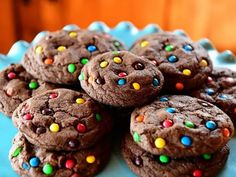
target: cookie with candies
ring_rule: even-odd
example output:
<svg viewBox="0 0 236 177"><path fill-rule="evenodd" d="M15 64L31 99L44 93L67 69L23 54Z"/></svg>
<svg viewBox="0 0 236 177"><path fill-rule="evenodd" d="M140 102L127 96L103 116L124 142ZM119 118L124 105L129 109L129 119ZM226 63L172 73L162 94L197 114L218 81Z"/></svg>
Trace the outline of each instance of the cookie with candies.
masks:
<svg viewBox="0 0 236 177"><path fill-rule="evenodd" d="M11 117L13 112L18 106L21 103L31 97L39 93L52 89L54 89L56 86L52 84L47 83L43 81L36 79L28 73L25 70L20 64L12 64L6 68L2 71L0 73L0 111L7 115Z"/></svg>
<svg viewBox="0 0 236 177"><path fill-rule="evenodd" d="M48 82L62 84L73 84L78 82L78 76L82 67L93 57L99 54L106 52L120 49L123 45L118 41L109 36L102 33L85 30L69 31L62 30L54 32L50 32L28 50L22 62L27 71L35 77Z"/></svg>
<svg viewBox="0 0 236 177"><path fill-rule="evenodd" d="M166 155L172 157L182 157L197 156L206 153L212 153L226 145L234 133L233 123L227 115L217 107L203 100L202 100L188 96L178 95L173 95L171 96L163 96L158 98L151 104L135 109L131 115L131 123L130 130L133 136L133 140L141 147L145 150L153 154L160 155Z"/></svg>
<svg viewBox="0 0 236 177"><path fill-rule="evenodd" d="M101 171L108 161L110 156L111 147L110 146L109 140L104 140L93 146L85 150L77 151L73 152L59 151L50 151L33 145L27 141L23 134L18 133L14 139L13 145L10 151L9 157L12 167L20 176L29 177L40 177L44 176L57 177L91 177L100 171Z"/></svg>
<svg viewBox="0 0 236 177"><path fill-rule="evenodd" d="M161 89L164 81L163 77L159 69L146 59L133 54L127 51L123 51L119 52L108 52L103 54L96 57L83 68L81 73L79 77L82 88L86 91L89 96L102 103L113 106L122 107L129 107L142 105L150 101L157 96Z"/></svg>
<svg viewBox="0 0 236 177"><path fill-rule="evenodd" d="M199 156L193 157L173 159L165 155L154 155L149 153L145 151L132 141L132 137L128 134L123 141L122 147L121 151L125 161L129 167L137 176L144 177L182 177L211 177L216 176L219 171L223 168L227 160L229 153L229 149L226 145L212 154L207 153Z"/></svg>
<svg viewBox="0 0 236 177"><path fill-rule="evenodd" d="M230 117L236 127L236 72L229 69L221 68L216 68L208 78L208 79L205 83L201 88L201 89L191 92L191 95L198 98L202 99L216 105L226 113L227 113L229 117Z"/></svg>
<svg viewBox="0 0 236 177"><path fill-rule="evenodd" d="M31 143L46 149L57 150L69 150L73 151L87 148L93 145L105 136L112 128L112 122L110 117L101 109L99 105L95 102L86 94L67 89L56 89L39 94L24 102L14 111L12 119L14 124L26 137Z"/></svg>
<svg viewBox="0 0 236 177"><path fill-rule="evenodd" d="M175 93L183 91L190 90L200 87L204 82L207 78L207 76L211 73L212 69L212 63L210 59L206 50L202 48L199 44L192 42L188 37L179 36L169 32L161 32L146 36L140 39L132 46L131 51L135 54L140 56L144 56L150 60L156 66L160 69L164 76L165 80L164 91Z"/></svg>

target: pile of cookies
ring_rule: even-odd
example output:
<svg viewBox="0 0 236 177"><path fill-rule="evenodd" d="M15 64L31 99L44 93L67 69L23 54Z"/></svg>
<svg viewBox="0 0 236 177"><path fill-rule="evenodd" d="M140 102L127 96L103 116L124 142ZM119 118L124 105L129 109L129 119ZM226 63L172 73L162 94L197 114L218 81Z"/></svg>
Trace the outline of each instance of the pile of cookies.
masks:
<svg viewBox="0 0 236 177"><path fill-rule="evenodd" d="M85 30L77 30L71 31L62 30L49 33L27 51L21 64L12 64L0 73L0 96L0 111L11 117L14 124L20 131L14 139L12 148L10 152L10 159L13 169L21 176L89 177L93 176L101 170L109 160L111 148L110 133L115 121L120 135L124 128L116 119L120 119L125 124L124 118L130 120L127 125L130 131L124 131L125 135L122 141L121 150L124 158L131 170L140 177L170 177L174 176L213 177L223 167L227 159L229 152L228 142L234 133L234 127L232 121L236 124L236 72L226 69L213 69L212 63L207 52L198 44L192 41L186 36L179 36L172 33L163 31L143 37L135 42L128 52L122 43L107 34Z"/></svg>

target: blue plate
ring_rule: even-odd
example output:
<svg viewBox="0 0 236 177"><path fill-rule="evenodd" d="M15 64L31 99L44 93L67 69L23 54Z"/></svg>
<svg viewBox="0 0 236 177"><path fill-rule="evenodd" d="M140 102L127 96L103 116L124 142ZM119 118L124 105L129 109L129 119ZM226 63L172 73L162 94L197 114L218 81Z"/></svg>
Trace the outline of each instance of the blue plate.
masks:
<svg viewBox="0 0 236 177"><path fill-rule="evenodd" d="M88 27L90 30L103 31L108 33L120 40L123 41L126 46L130 47L135 40L144 35L154 33L160 31L160 28L156 25L151 24L147 26L142 30L138 29L129 22L123 22L119 23L116 27L112 29L107 26L101 22L94 22ZM17 129L13 125L10 119L5 116L4 114L0 113L1 118L0 129L0 177L15 177L19 176L12 170L8 158L8 152L11 146L12 139L17 132ZM122 159L119 150L119 144L117 143L114 148L110 162L104 170L96 177L135 177L135 175L131 172ZM19 41L14 44L7 55L0 55L0 71L6 67L11 63L19 63L24 54L28 47L34 44L44 36L48 32L46 31L39 33L34 39L31 44L25 41ZM207 39L201 39L199 42L209 53L215 67L225 67L230 68L236 71L236 57L229 51L227 51L220 53L216 50L211 42ZM229 144L231 148L231 152L227 164L218 177L232 177L236 172L236 137L234 137ZM80 28L75 25L68 25L63 28L65 30L72 30ZM181 30L177 30L173 32L179 35L187 35Z"/></svg>

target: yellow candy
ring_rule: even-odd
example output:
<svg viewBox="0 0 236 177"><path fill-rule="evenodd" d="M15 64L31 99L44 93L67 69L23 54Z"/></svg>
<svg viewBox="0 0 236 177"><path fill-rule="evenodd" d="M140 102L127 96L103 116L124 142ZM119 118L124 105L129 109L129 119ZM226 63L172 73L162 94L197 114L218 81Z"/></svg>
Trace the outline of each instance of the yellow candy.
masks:
<svg viewBox="0 0 236 177"><path fill-rule="evenodd" d="M95 160L95 156L91 155L89 156L87 156L86 159L87 163L91 163L90 164L95 162L96 158Z"/></svg>
<svg viewBox="0 0 236 177"><path fill-rule="evenodd" d="M38 46L35 48L35 52L38 54L41 54L43 51L43 47L42 46Z"/></svg>
<svg viewBox="0 0 236 177"><path fill-rule="evenodd" d="M113 61L118 64L122 63L122 59L119 57L115 57L114 56Z"/></svg>
<svg viewBox="0 0 236 177"><path fill-rule="evenodd" d="M147 41L142 41L140 45L142 46L140 47L145 47L150 43Z"/></svg>
<svg viewBox="0 0 236 177"><path fill-rule="evenodd" d="M56 49L61 52L67 49L66 48L65 46L64 46L60 46Z"/></svg>
<svg viewBox="0 0 236 177"><path fill-rule="evenodd" d="M156 148L160 148L159 149L164 147L166 144L165 140L161 138L158 138L155 140L155 144Z"/></svg>
<svg viewBox="0 0 236 177"><path fill-rule="evenodd" d="M187 69L184 69L183 72L184 75L189 76L191 75L191 70Z"/></svg>
<svg viewBox="0 0 236 177"><path fill-rule="evenodd" d="M199 64L200 64L200 66L204 67L208 66L208 62L206 60L202 59Z"/></svg>
<svg viewBox="0 0 236 177"><path fill-rule="evenodd" d="M76 103L81 104L82 104L86 101L82 98L77 98L76 101Z"/></svg>
<svg viewBox="0 0 236 177"><path fill-rule="evenodd" d="M136 90L140 90L140 84L138 83L134 83L132 84L134 89Z"/></svg>
<svg viewBox="0 0 236 177"><path fill-rule="evenodd" d="M91 76L88 78L88 82L91 84L93 81L93 77Z"/></svg>
<svg viewBox="0 0 236 177"><path fill-rule="evenodd" d="M50 131L53 132L58 132L59 130L59 125L56 123L52 123L50 126Z"/></svg>
<svg viewBox="0 0 236 177"><path fill-rule="evenodd" d="M100 67L103 68L107 67L108 63L107 61L103 61L100 63Z"/></svg>
<svg viewBox="0 0 236 177"><path fill-rule="evenodd" d="M73 38L73 37L77 37L77 33L75 32L71 32L70 31L69 36Z"/></svg>

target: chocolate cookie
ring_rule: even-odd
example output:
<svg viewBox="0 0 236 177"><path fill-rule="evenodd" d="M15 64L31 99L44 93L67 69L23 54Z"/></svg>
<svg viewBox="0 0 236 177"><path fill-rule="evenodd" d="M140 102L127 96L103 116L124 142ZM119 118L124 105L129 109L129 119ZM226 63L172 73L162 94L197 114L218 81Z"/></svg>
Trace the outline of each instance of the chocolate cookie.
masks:
<svg viewBox="0 0 236 177"><path fill-rule="evenodd" d="M131 131L134 141L141 147L152 154L161 155L163 154L172 157L180 157L195 156L207 153L212 153L224 146L234 134L234 127L229 117L225 113L215 106L205 101L187 96L179 95L180 96L175 95L171 96L165 96L157 98L157 100L150 104L140 108L135 109L131 116Z"/></svg>
<svg viewBox="0 0 236 177"><path fill-rule="evenodd" d="M213 70L213 73L209 76L207 81L202 87L200 90L193 91L191 94L193 96L204 100L216 105L226 113L229 115L235 126L236 126L236 72L229 69L219 68Z"/></svg>
<svg viewBox="0 0 236 177"><path fill-rule="evenodd" d="M98 104L93 101L90 97L83 93L74 91L67 89L56 89L54 90L48 91L31 98L21 104L13 113L13 122L18 129L22 132L31 143L46 149L57 150L77 150L87 148L93 145L107 134L110 130L112 126L111 118L101 109Z"/></svg>
<svg viewBox="0 0 236 177"><path fill-rule="evenodd" d="M15 138L9 156L13 168L21 177L44 177L48 176L53 177L91 177L100 171L105 166L109 159L111 149L109 141L107 140L100 142L92 147L88 149L74 152L56 151L50 151L40 148L29 143L23 134L19 133Z"/></svg>
<svg viewBox="0 0 236 177"><path fill-rule="evenodd" d="M49 33L44 37L35 45L30 48L27 52L23 60L23 65L29 73L35 77L45 81L61 84L73 84L78 82L78 76L82 67L94 56L102 53L110 51L117 50L117 45L122 48L122 44L116 40L110 37L106 37L105 34L101 33L84 30L72 31L66 31L62 30L58 31Z"/></svg>
<svg viewBox="0 0 236 177"><path fill-rule="evenodd" d="M112 106L129 107L141 105L148 102L154 98L159 92L162 87L164 80L162 75L160 71L146 59L146 60L127 51L123 51L119 52L108 52L103 54L96 57L85 66L82 70L79 78L81 83L81 86L91 97L100 102Z"/></svg>
<svg viewBox="0 0 236 177"><path fill-rule="evenodd" d="M122 149L122 153L125 160L130 169L139 177L211 177L216 176L218 172L222 169L225 164L229 154L229 148L226 146L212 154L202 154L201 156L184 158L176 159L172 159L165 155L156 156L146 152L135 143L132 140L131 136L127 135L123 142Z"/></svg>
<svg viewBox="0 0 236 177"><path fill-rule="evenodd" d="M140 39L135 43L130 51L140 56L144 56L150 60L155 65L160 69L163 74L165 79L164 90L170 92L184 91L194 89L199 87L203 84L207 77L212 71L212 63L210 59L206 50L202 48L199 44L192 42L188 37L179 36L169 32L160 32L144 37Z"/></svg>
<svg viewBox="0 0 236 177"><path fill-rule="evenodd" d="M2 71L0 73L0 111L7 115L8 116L12 116L13 111L17 108L19 104L31 97L39 93L55 88L55 85L44 82L36 79L28 73L25 70L21 65L17 64L12 64L6 68Z"/></svg>

